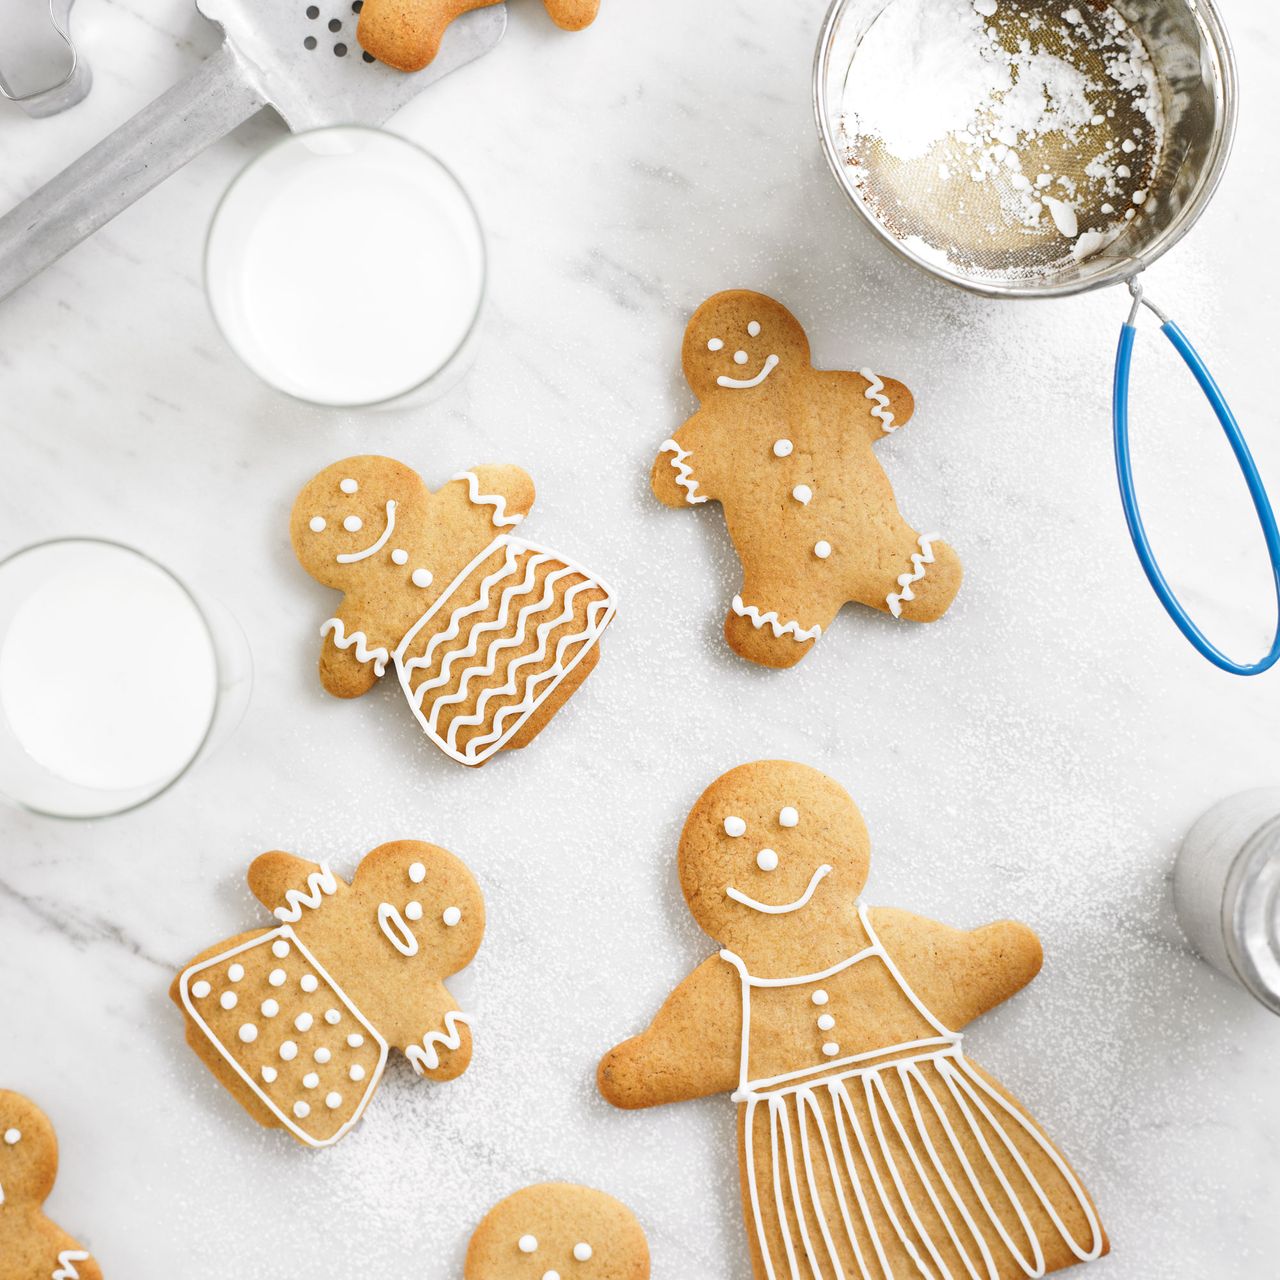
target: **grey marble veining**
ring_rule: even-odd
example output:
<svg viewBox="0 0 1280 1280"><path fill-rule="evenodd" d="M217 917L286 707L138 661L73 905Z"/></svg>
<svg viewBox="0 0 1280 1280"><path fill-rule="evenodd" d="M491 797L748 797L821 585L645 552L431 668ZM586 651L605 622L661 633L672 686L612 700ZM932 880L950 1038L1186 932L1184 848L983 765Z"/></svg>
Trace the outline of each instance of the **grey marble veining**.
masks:
<svg viewBox="0 0 1280 1280"><path fill-rule="evenodd" d="M733 1105L726 1099L622 1115L594 1093L598 1054L643 1025L671 986L711 949L679 899L673 851L686 810L704 784L733 763L770 754L805 759L843 780L864 808L875 846L869 897L968 926L1010 914L1043 935L1048 963L1033 987L971 1029L967 1048L1018 1092L1069 1154L1097 1199L1115 1251L1091 1272L1121 1280L1274 1276L1280 1244L1273 1199L1280 1168L1279 1023L1188 953L1173 920L1167 878L1178 839L1199 811L1228 791L1275 782L1279 677L1235 682L1195 658L1158 609L1129 550L1112 475L1108 415L1110 360L1127 299L1113 291L1050 304L981 302L924 279L883 251L847 209L821 161L809 106L809 63L822 3L610 1L595 28L567 37L526 0L498 51L423 94L393 125L443 157L474 195L491 240L491 286L481 345L468 378L428 410L371 416L318 412L275 396L238 364L212 325L199 283L203 233L228 180L281 131L268 115L251 121L0 308L0 424L5 492L0 551L66 532L100 533L142 546L224 602L242 622L255 656L255 696L237 734L170 794L131 816L85 825L0 814L0 1082L33 1093L58 1124L64 1162L50 1212L91 1243L110 1277L457 1276L470 1227L501 1194L545 1176L594 1182L631 1202L651 1234L656 1276L738 1280L749 1272L738 1204ZM528 535L582 559L621 589L622 607L594 676L532 749L466 773L424 741L392 688L347 705L325 697L313 675L318 627L332 600L294 564L285 529L293 493L320 466L353 451L385 451L416 464L434 485L472 461L520 462L539 483ZM706 294L738 284L775 292L806 324L819 365L876 368L913 386L917 417L879 449L909 519L941 530L966 559L967 585L944 623L915 630L848 609L800 669L770 674L733 658L718 630L738 577L717 510L665 511L646 488L651 456L694 405L677 363L684 319ZM476 1063L458 1082L431 1087L395 1066L357 1130L332 1151L312 1153L249 1122L186 1048L166 986L180 964L206 945L263 921L242 880L251 856L273 846L328 860L344 872L377 841L406 834L441 842L468 860L488 897L488 939L460 987L478 1018ZM1279 487L1271 353L1278 280L1268 245L1275 200L1280 47L1266 6L1231 5L1244 94L1238 147L1220 192L1196 232L1147 275L1150 292L1201 345ZM1234 648L1262 649L1272 608L1265 559L1225 447L1172 351L1144 326L1135 378L1135 461L1151 527L1179 590ZM75 19L97 81L84 105L53 121L0 112L0 201L13 203L187 70L217 41L180 0L82 0ZM360 227L315 268L359 271Z"/></svg>

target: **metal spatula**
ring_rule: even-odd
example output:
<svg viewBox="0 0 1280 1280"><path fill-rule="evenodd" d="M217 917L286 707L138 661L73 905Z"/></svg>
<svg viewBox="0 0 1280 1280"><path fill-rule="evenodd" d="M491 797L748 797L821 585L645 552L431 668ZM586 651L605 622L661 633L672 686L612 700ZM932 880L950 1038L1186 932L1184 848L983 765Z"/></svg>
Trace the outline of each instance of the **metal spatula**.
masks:
<svg viewBox="0 0 1280 1280"><path fill-rule="evenodd" d="M0 298L4 298L264 106L274 107L292 131L343 123L380 124L432 82L494 48L505 32L506 14L503 4L472 11L451 23L435 61L421 72L407 75L367 59L354 39L359 0L202 0L196 0L199 11L222 28L225 42L189 79L165 93L0 220Z"/></svg>

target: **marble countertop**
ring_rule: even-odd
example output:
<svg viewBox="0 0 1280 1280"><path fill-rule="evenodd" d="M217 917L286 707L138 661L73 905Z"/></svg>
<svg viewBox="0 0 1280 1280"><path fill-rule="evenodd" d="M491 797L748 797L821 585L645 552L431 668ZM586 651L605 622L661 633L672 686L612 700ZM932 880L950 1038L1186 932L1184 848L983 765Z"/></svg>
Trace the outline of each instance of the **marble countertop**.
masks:
<svg viewBox="0 0 1280 1280"><path fill-rule="evenodd" d="M624 1115L594 1092L598 1054L643 1025L671 986L711 950L679 898L673 852L685 812L703 786L731 764L774 754L813 763L846 783L866 813L876 854L867 897L967 926L1006 915L1028 920L1043 937L1048 962L1034 986L970 1029L968 1049L1015 1090L1063 1146L1096 1196L1115 1250L1095 1271L1116 1280L1276 1274L1280 1023L1190 954L1173 920L1168 875L1179 838L1201 809L1231 791L1275 782L1280 676L1239 682L1197 659L1160 612L1129 549L1112 478L1108 414L1111 355L1128 299L1114 290L1048 304L982 302L927 279L889 255L855 219L824 168L811 117L808 68L823 2L608 0L595 28L570 38L526 0L497 51L430 89L392 124L444 158L474 195L491 240L491 293L477 360L462 384L423 411L358 415L311 410L270 392L239 364L213 327L200 286L200 249L214 202L242 165L282 132L268 113L217 145L0 308L0 416L5 492L0 551L68 532L107 535L145 548L224 603L244 626L256 667L254 698L237 733L167 796L128 817L79 824L0 814L0 1081L37 1097L58 1125L64 1163L49 1211L89 1243L112 1277L458 1276L469 1229L494 1200L525 1182L557 1177L601 1185L633 1205L651 1236L655 1277L743 1278L749 1269L738 1205L734 1108L727 1098ZM434 485L473 461L516 461L539 481L528 535L580 557L621 588L623 604L596 672L535 747L467 773L422 740L391 688L349 705L326 698L315 679L316 632L331 599L295 566L285 531L293 494L320 466L351 452L386 452L417 465ZM750 668L722 645L721 616L739 580L717 510L671 513L652 501L646 475L657 445L692 409L677 358L685 318L706 294L740 284L777 294L804 320L818 365L877 368L913 386L917 416L880 450L908 517L942 531L966 559L967 585L944 623L913 630L849 609L807 662L785 674ZM250 857L275 846L349 868L373 844L403 835L441 842L469 861L489 902L487 943L459 986L479 1018L475 1065L456 1083L432 1087L396 1064L356 1132L318 1155L251 1124L187 1049L166 987L188 956L263 919L243 883ZM1244 88L1238 143L1220 192L1194 233L1147 274L1148 291L1202 344L1275 486L1280 486L1272 353L1278 277L1270 247L1280 95L1280 37L1267 5L1228 4ZM1235 648L1265 648L1271 603L1265 557L1224 446L1185 372L1151 325L1143 328L1135 387L1136 462L1152 528L1180 590ZM0 202L12 204L193 66L216 45L211 28L182 0L82 0L75 20L97 82L85 104L44 123L0 111ZM359 270L359 228L315 269Z"/></svg>

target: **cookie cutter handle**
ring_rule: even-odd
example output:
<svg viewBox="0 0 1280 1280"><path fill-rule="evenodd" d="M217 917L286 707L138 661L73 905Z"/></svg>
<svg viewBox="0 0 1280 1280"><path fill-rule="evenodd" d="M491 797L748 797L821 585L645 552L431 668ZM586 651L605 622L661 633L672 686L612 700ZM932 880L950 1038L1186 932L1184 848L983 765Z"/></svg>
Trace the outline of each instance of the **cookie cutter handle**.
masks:
<svg viewBox="0 0 1280 1280"><path fill-rule="evenodd" d="M249 72L226 43L191 76L166 92L0 219L0 300L6 297L261 108L266 101Z"/></svg>
<svg viewBox="0 0 1280 1280"><path fill-rule="evenodd" d="M1135 279L1128 282L1134 301L1119 338L1113 387L1113 422L1115 461L1122 503L1131 538L1141 565L1157 597L1183 635L1202 656L1221 669L1234 675L1251 676L1265 672L1280 659L1280 532L1268 494L1244 436L1230 408L1205 363L1178 326L1145 297ZM1277 629L1268 653L1255 662L1240 663L1226 655L1206 637L1171 589L1155 557L1141 517L1133 479L1129 440L1129 385L1137 315L1145 304L1161 322L1162 331L1189 369L1212 408L1231 447L1250 494L1266 543L1277 595Z"/></svg>

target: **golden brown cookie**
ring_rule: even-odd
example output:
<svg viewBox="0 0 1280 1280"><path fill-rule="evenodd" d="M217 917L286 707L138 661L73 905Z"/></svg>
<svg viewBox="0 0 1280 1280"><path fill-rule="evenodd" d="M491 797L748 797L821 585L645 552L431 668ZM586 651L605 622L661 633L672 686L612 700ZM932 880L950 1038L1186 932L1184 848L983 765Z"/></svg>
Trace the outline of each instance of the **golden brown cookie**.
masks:
<svg viewBox="0 0 1280 1280"><path fill-rule="evenodd" d="M858 602L910 621L933 621L947 610L960 587L962 572L956 552L934 534L918 532L901 517L891 485L873 450L877 440L901 427L913 413L913 398L902 384L870 373L814 370L807 338L799 322L776 300L755 292L736 290L716 294L699 307L686 328L683 346L684 374L702 406L661 448L650 476L655 495L670 508L719 501L743 570L743 585L734 598L724 626L728 643L740 656L775 669L792 666L805 656L845 603Z"/></svg>
<svg viewBox="0 0 1280 1280"><path fill-rule="evenodd" d="M54 1187L58 1164L58 1147L53 1127L43 1112L27 1098L14 1092L0 1089L0 1280L103 1280L99 1266L82 1246L43 1214L43 1205Z"/></svg>
<svg viewBox="0 0 1280 1280"><path fill-rule="evenodd" d="M365 0L358 21L357 38L362 47L375 58L397 69L408 72L420 71L435 58L448 25L463 13L493 4L499 0ZM581 30L593 22L599 10L599 0L545 0L546 10L559 27L572 31Z"/></svg>
<svg viewBox="0 0 1280 1280"><path fill-rule="evenodd" d="M606 1053L597 1073L600 1092L618 1108L639 1108L730 1091L738 1106L739 1158L744 1213L756 1279L840 1275L938 1275L1022 1278L1096 1258L1110 1247L1092 1201L1069 1164L1022 1105L963 1051L961 1028L1029 983L1041 967L1041 947L1029 928L1007 920L966 932L893 908L867 908L858 901L869 869L869 839L861 815L847 793L829 777L800 764L765 760L735 768L707 787L684 824L678 866L685 899L698 924L725 949L703 962L670 996L646 1031Z"/></svg>
<svg viewBox="0 0 1280 1280"><path fill-rule="evenodd" d="M391 1047L401 1050L421 1076L440 1081L456 1078L469 1066L472 1048L468 1016L459 1009L442 981L471 962L484 932L484 905L478 885L464 864L443 848L404 839L379 846L362 859L349 886L327 867L281 852L265 853L252 862L247 879L255 896L280 921L276 928L240 934L201 953L176 978L169 993L186 1017L186 1040L218 1079L262 1126L285 1128L302 1143L319 1148L336 1142L358 1121L376 1088Z"/></svg>
<svg viewBox="0 0 1280 1280"><path fill-rule="evenodd" d="M450 757L470 766L481 765L497 751L527 746L588 675L599 658L598 640L616 612L616 594L588 570L513 533L534 504L534 482L515 466L483 466L461 473L433 494L414 470L390 458L360 455L331 465L307 483L292 507L291 540L299 561L314 579L344 594L338 609L321 627L320 677L326 691L347 699L365 694L391 666L423 731Z"/></svg>
<svg viewBox="0 0 1280 1280"><path fill-rule="evenodd" d="M465 1280L647 1280L651 1270L646 1235L627 1206L603 1192L567 1183L546 1183L527 1187L509 1196L491 1209L477 1228L468 1247L464 1272Z"/></svg>

